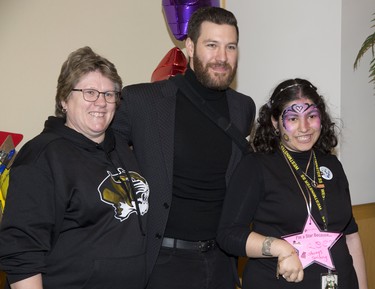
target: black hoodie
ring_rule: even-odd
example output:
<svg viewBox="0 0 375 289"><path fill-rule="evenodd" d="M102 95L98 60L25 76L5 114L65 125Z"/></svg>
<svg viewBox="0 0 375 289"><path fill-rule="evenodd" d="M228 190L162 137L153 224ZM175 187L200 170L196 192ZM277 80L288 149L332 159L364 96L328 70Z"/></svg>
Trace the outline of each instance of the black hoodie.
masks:
<svg viewBox="0 0 375 289"><path fill-rule="evenodd" d="M146 226L149 190L148 184L140 174L135 160L125 141L108 129L103 143L97 144L76 131L65 126L62 118L51 117L46 121L44 131L21 148L10 171L10 180L3 220L0 225L0 270L6 271L10 284L42 272L44 288L78 288L112 288L143 288L145 284L145 235L143 230Z"/></svg>

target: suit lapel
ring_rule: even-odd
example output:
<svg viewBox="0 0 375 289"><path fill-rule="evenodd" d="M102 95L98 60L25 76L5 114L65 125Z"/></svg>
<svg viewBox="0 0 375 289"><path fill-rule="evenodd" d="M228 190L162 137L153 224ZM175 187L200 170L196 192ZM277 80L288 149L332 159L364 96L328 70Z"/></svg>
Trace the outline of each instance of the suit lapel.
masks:
<svg viewBox="0 0 375 289"><path fill-rule="evenodd" d="M169 184L172 185L173 181L173 168L174 146L174 136L175 116L176 96L178 88L170 82L168 82L161 88L162 96L155 101L156 107L156 111L158 115L158 123L157 127L159 135L159 140L167 173ZM242 130L240 117L241 103L233 96L233 92L229 90L227 95L229 112L231 121ZM232 153L227 172L227 182L229 181L229 177L235 166L242 157L242 153L235 143L232 142Z"/></svg>
<svg viewBox="0 0 375 289"><path fill-rule="evenodd" d="M164 161L167 172L168 180L171 185L173 181L173 166L174 144L174 136L175 116L176 96L177 88L173 85L168 85L168 83L161 88L162 95L160 99L156 102L156 109L158 116L158 121L159 139L161 146Z"/></svg>
<svg viewBox="0 0 375 289"><path fill-rule="evenodd" d="M233 97L232 91L228 89L227 93L228 109L229 107L230 121L232 122L238 127L240 123L239 122L239 117L240 105L242 105L238 102L236 97Z"/></svg>
<svg viewBox="0 0 375 289"><path fill-rule="evenodd" d="M241 106L240 108L241 104L237 99L237 98L233 96L232 90L228 90L227 93L227 99L230 118L230 121L242 131L243 127L242 129L239 115L240 117ZM237 164L242 157L242 153L241 151L236 144L232 141L232 152L231 157L229 161L227 170L226 175L226 182L228 186L228 184L232 173Z"/></svg>

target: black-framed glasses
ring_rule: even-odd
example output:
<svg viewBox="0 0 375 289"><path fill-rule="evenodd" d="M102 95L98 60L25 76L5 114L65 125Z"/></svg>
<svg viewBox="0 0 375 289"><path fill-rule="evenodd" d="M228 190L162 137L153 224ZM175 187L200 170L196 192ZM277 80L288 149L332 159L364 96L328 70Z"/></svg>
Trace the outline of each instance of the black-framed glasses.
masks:
<svg viewBox="0 0 375 289"><path fill-rule="evenodd" d="M72 91L78 91L82 92L83 97L85 101L92 102L94 102L99 98L100 94L103 94L104 98L107 103L116 103L120 98L120 92L116 91L111 91L101 92L95 89L72 89Z"/></svg>

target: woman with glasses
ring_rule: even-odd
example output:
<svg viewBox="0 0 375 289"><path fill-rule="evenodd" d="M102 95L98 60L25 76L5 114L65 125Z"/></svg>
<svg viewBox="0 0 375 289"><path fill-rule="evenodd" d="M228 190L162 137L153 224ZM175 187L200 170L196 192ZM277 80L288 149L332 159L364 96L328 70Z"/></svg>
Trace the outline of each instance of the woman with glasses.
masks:
<svg viewBox="0 0 375 289"><path fill-rule="evenodd" d="M25 144L19 152L10 170L6 205L0 227L0 270L6 271L9 288L51 288L55 289L92 288L144 288L146 283L145 268L145 233L148 204L149 188L146 181L139 172L137 164L127 144L108 127L112 120L119 104L122 82L115 67L111 62L95 53L88 47L83 47L71 53L62 66L57 87L55 117L49 117L41 134Z"/></svg>
<svg viewBox="0 0 375 289"><path fill-rule="evenodd" d="M243 289L290 288L316 289L321 288L360 289L367 289L363 254L357 225L353 217L347 178L340 162L332 153L337 141L335 126L327 112L325 101L309 81L302 79L290 79L278 84L269 101L260 108L258 122L253 143L257 152L244 158L237 168L231 179L223 210L218 236L218 243L230 254L249 257L243 276Z"/></svg>

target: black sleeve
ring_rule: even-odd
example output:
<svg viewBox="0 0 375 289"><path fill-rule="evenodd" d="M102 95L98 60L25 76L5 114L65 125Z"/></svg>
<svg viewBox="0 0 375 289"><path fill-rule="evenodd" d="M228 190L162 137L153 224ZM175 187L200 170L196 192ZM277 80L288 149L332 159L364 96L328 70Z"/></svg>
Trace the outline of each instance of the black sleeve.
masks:
<svg viewBox="0 0 375 289"><path fill-rule="evenodd" d="M343 184L345 195L341 197L344 198L348 198L350 203L351 203L351 198L349 186L349 182L346 175L343 167L341 162L338 160L336 156L332 156L338 164L338 170L340 173L339 180L340 178L340 183ZM352 213L351 219L347 226L345 228L343 232L346 235L358 232L358 226Z"/></svg>
<svg viewBox="0 0 375 289"><path fill-rule="evenodd" d="M248 132L250 136L254 128L254 124L256 112L256 107L255 103L253 99L249 97L249 112L250 117L249 124L249 130Z"/></svg>
<svg viewBox="0 0 375 289"><path fill-rule="evenodd" d="M253 154L250 154L241 161L237 167L230 181L224 204L218 231L217 240L221 248L230 254L237 256L246 256L246 241L251 231L250 226L259 203L261 196L263 193L263 179L260 166L258 161Z"/></svg>
<svg viewBox="0 0 375 289"><path fill-rule="evenodd" d="M10 170L10 181L6 204L3 217L0 228L0 270L6 271L9 282L13 283L39 273L43 273L45 265L44 257L51 248L56 209L54 205L54 191L51 179L45 172L33 166L27 165L22 165Z"/></svg>
<svg viewBox="0 0 375 289"><path fill-rule="evenodd" d="M115 114L115 116L111 125L111 128L118 133L127 140L127 141L131 146L131 123L132 125L130 111L131 113L130 95L131 87L124 87L121 94L122 99L121 100L120 105Z"/></svg>

